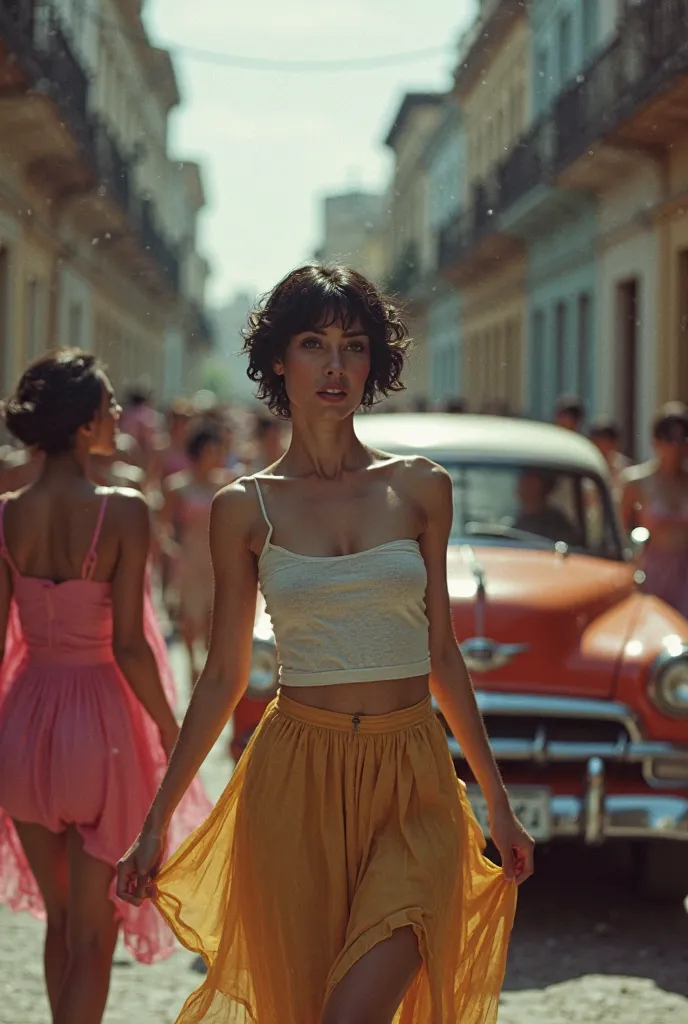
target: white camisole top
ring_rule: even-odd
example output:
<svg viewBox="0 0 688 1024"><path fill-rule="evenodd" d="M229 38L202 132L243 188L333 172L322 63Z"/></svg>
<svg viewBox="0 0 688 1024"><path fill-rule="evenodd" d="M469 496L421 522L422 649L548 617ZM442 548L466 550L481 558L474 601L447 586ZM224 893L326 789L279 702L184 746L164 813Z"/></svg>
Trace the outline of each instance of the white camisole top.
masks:
<svg viewBox="0 0 688 1024"><path fill-rule="evenodd" d="M271 543L273 529L257 477L253 477L268 532L258 563L259 581L276 638L280 685L308 686L407 678L425 675L430 671L429 632L425 601L427 573L417 540L394 540L357 553L331 556L309 556L293 552Z"/></svg>

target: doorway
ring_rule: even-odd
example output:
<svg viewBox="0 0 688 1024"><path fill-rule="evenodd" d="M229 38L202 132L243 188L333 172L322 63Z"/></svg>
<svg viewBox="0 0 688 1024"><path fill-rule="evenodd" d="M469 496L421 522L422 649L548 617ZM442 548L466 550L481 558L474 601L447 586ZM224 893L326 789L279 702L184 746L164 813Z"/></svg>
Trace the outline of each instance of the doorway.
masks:
<svg viewBox="0 0 688 1024"><path fill-rule="evenodd" d="M679 314L677 362L677 383L676 394L671 397L688 403L688 250L684 250L679 253L679 288L678 292Z"/></svg>
<svg viewBox="0 0 688 1024"><path fill-rule="evenodd" d="M0 398L6 398L10 384L11 362L11 346L9 334L9 252L7 248L0 245Z"/></svg>
<svg viewBox="0 0 688 1024"><path fill-rule="evenodd" d="M636 460L639 447L637 405L639 357L639 283L637 278L633 278L617 285L617 370L619 385L618 401L624 450L632 459Z"/></svg>

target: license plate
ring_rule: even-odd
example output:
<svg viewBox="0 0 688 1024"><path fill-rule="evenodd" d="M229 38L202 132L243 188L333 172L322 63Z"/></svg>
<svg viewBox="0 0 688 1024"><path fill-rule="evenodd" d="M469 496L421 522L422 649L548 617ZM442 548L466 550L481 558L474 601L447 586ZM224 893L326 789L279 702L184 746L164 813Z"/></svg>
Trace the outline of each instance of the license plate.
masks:
<svg viewBox="0 0 688 1024"><path fill-rule="evenodd" d="M533 839L542 841L549 839L551 832L551 807L549 790L540 788L516 787L508 789L509 800L515 815ZM467 792L472 808L486 838L490 836L487 804L480 790L469 786Z"/></svg>

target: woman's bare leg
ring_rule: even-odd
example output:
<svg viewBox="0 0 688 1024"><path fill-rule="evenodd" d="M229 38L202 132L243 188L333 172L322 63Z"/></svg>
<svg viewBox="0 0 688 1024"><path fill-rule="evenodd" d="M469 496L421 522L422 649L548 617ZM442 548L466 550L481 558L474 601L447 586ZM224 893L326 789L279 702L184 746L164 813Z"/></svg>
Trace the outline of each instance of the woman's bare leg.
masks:
<svg viewBox="0 0 688 1024"><path fill-rule="evenodd" d="M92 857L85 852L81 837L76 829L70 828L68 832L69 889L68 930L69 963L54 1016L54 1024L100 1024L107 1000L113 956L118 931L114 906L109 897L109 889L114 873L112 867Z"/></svg>
<svg viewBox="0 0 688 1024"><path fill-rule="evenodd" d="M66 833L52 833L41 825L14 821L15 828L41 893L45 905L47 924L44 948L44 969L49 1002L54 1015L68 964L67 927L68 901L68 874Z"/></svg>
<svg viewBox="0 0 688 1024"><path fill-rule="evenodd" d="M379 943L356 962L329 996L322 1014L320 1024L390 1024L404 996L417 974L422 964L417 939L411 926L397 929L390 938Z"/></svg>

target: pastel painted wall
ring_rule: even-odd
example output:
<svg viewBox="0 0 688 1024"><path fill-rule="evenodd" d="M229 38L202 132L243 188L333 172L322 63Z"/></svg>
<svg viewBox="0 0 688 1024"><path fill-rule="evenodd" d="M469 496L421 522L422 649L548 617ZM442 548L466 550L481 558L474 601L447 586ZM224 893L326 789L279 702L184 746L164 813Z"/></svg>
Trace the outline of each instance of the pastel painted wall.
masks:
<svg viewBox="0 0 688 1024"><path fill-rule="evenodd" d="M586 67L598 52L608 26L608 13L616 0L535 0L530 6L530 17L532 29L532 76L533 114L534 120L549 107L556 94L572 82L576 75Z"/></svg>
<svg viewBox="0 0 688 1024"><path fill-rule="evenodd" d="M429 365L429 397L432 403L441 403L449 399L462 396L462 363L463 357L461 341L461 303L459 294L454 289L435 295L429 306L427 321Z"/></svg>
<svg viewBox="0 0 688 1024"><path fill-rule="evenodd" d="M594 408L596 397L596 337L595 333L596 279L595 247L596 225L595 207L592 200L581 200L578 216L556 223L548 234L531 240L528 249L527 290L528 294L524 393L526 410L535 418L550 420L557 394L571 392L581 395L589 409Z"/></svg>

